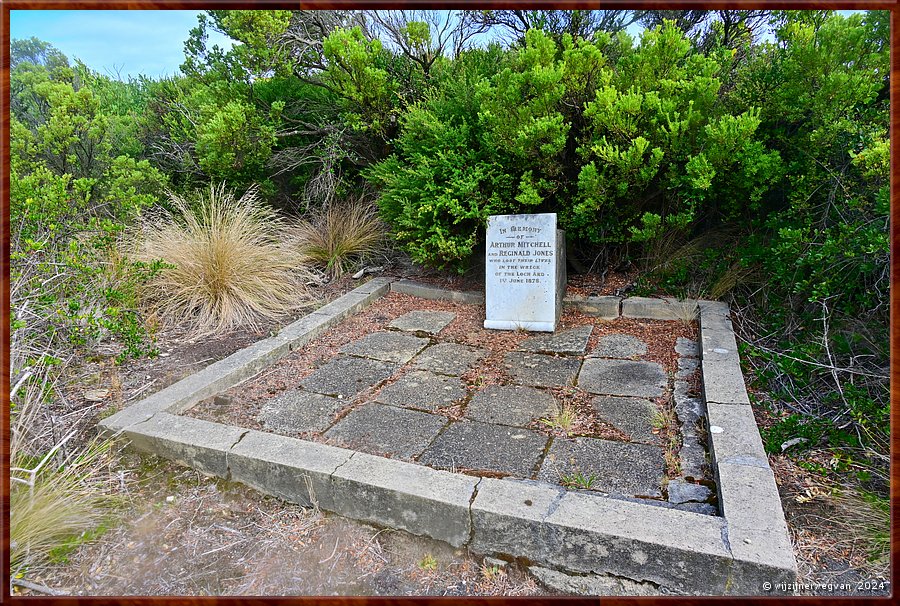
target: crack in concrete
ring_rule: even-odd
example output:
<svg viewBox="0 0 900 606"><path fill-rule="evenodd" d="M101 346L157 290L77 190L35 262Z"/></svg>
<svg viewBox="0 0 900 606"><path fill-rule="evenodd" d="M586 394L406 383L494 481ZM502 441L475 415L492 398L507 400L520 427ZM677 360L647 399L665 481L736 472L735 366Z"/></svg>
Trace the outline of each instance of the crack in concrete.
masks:
<svg viewBox="0 0 900 606"><path fill-rule="evenodd" d="M244 437L250 433L250 429L243 431L238 437L236 441L230 446L228 450L229 452L235 448L242 440Z"/></svg>
<svg viewBox="0 0 900 606"><path fill-rule="evenodd" d="M359 452L355 451L352 451L349 457L345 460L336 466L329 474L329 479L332 479L334 475L339 469L350 461Z"/></svg>
<svg viewBox="0 0 900 606"><path fill-rule="evenodd" d="M482 476L476 483L473 488L473 491L469 501L468 511L469 523L469 535L467 539L462 545L466 546L470 545L474 539L474 535L475 531L473 515L473 510L474 501L478 493L478 488L484 479Z"/></svg>
<svg viewBox="0 0 900 606"><path fill-rule="evenodd" d="M562 500L568 492L566 489L560 488L557 495L550 504L546 513L542 516L541 521L542 523L546 521L549 516L553 514L559 506Z"/></svg>

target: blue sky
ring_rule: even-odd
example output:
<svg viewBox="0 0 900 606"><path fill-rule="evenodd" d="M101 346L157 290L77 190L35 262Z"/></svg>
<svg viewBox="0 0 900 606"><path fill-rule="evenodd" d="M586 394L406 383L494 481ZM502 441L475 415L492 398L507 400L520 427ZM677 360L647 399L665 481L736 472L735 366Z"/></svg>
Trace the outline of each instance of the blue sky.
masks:
<svg viewBox="0 0 900 606"><path fill-rule="evenodd" d="M10 15L10 31L12 39L36 37L52 44L71 59L78 58L93 69L113 77L120 75L123 79L141 74L156 78L162 76L176 74L183 59L183 44L192 28L196 26L198 11L172 10L141 11L101 10L11 10ZM228 37L210 31L209 43L228 48L231 44ZM641 29L633 24L628 31L635 36ZM839 11L845 15L857 11Z"/></svg>
<svg viewBox="0 0 900 606"><path fill-rule="evenodd" d="M175 74L184 59L183 44L192 28L197 25L197 16L201 11L169 10L141 11L92 10L11 10L10 15L10 36L14 39L26 39L33 36L50 43L72 59L77 58L96 71L112 76L120 73L122 78L142 74L153 77ZM231 45L225 36L210 32L209 43L226 47Z"/></svg>

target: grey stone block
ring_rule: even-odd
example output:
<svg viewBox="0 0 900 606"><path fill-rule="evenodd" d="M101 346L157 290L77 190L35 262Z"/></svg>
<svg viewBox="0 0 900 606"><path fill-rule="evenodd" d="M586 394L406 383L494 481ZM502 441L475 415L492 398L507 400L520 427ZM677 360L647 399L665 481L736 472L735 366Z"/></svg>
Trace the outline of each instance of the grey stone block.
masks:
<svg viewBox="0 0 900 606"><path fill-rule="evenodd" d="M621 298L612 296L590 296L586 297L576 296L565 297L563 304L565 308L575 309L580 312L589 315L598 317L602 319L614 319L619 317L619 310Z"/></svg>
<svg viewBox="0 0 900 606"><path fill-rule="evenodd" d="M717 462L717 484L720 506L724 515L728 522L729 529L738 528L776 533L788 533L779 495L771 468Z"/></svg>
<svg viewBox="0 0 900 606"><path fill-rule="evenodd" d="M599 338L596 348L590 352L591 356L606 358L615 358L626 359L638 357L647 354L647 345L639 339L630 335L622 334L609 334Z"/></svg>
<svg viewBox="0 0 900 606"><path fill-rule="evenodd" d="M414 464L356 452L349 461L338 468L332 476L335 512L352 518L404 530L416 535L426 535L458 547L468 541L470 534L469 505L479 479L473 477L445 472Z"/></svg>
<svg viewBox="0 0 900 606"><path fill-rule="evenodd" d="M326 314L316 313L312 313L296 321L281 329L277 335L277 338L287 341L291 350L300 348L307 343L325 332L333 326L340 322L339 317Z"/></svg>
<svg viewBox="0 0 900 606"><path fill-rule="evenodd" d="M646 399L618 397L614 396L599 396L592 399L592 405L598 416L629 436L632 441L650 444L661 444L660 436L653 432L653 421L658 411L657 405Z"/></svg>
<svg viewBox="0 0 900 606"><path fill-rule="evenodd" d="M482 478L471 507L474 532L470 548L477 553L488 553L509 555L515 557L526 557L537 562L552 564L553 558L543 556L550 547L543 521L551 510L557 505L566 491L562 487L543 484L518 482L488 478Z"/></svg>
<svg viewBox="0 0 900 606"><path fill-rule="evenodd" d="M170 388L166 388L106 418L101 420L98 425L101 434L106 437L111 438L118 435L133 425L144 422L152 418L157 413L166 411L172 404L172 400L168 398L166 393Z"/></svg>
<svg viewBox="0 0 900 606"><path fill-rule="evenodd" d="M391 277L376 277L369 280L365 283L359 286L352 291L353 292L364 294L374 294L380 297L390 292L390 285L395 279Z"/></svg>
<svg viewBox="0 0 900 606"><path fill-rule="evenodd" d="M267 402L258 416L258 419L266 429L279 432L297 433L322 431L332 424L335 414L347 405L347 401L302 390L290 390Z"/></svg>
<svg viewBox="0 0 900 606"><path fill-rule="evenodd" d="M667 487L667 497L669 502L675 504L682 504L690 502L695 502L702 503L708 501L712 496L712 491L708 488L702 485L690 483L681 480L673 479L668 482Z"/></svg>
<svg viewBox="0 0 900 606"><path fill-rule="evenodd" d="M680 357L678 360L678 369L675 375L676 379L685 379L691 376L700 366L700 362L697 358Z"/></svg>
<svg viewBox="0 0 900 606"><path fill-rule="evenodd" d="M527 429L468 421L453 423L435 439L419 458L419 462L423 464L452 470L459 469L495 472L528 478L532 475L547 442L548 438L544 435Z"/></svg>
<svg viewBox="0 0 900 606"><path fill-rule="evenodd" d="M447 423L447 417L371 403L352 411L326 432L323 436L337 441L347 447L378 455L387 455L404 459L409 459L421 453Z"/></svg>
<svg viewBox="0 0 900 606"><path fill-rule="evenodd" d="M470 369L477 365L479 361L490 354L487 350L454 343L440 343L430 346L423 350L414 360L416 368L446 375L460 376Z"/></svg>
<svg viewBox="0 0 900 606"><path fill-rule="evenodd" d="M707 595L723 593L731 564L731 556L722 538L723 521L719 518L670 509L608 499L583 493L568 492L545 518L547 542L555 552L550 557L546 550L541 556L554 561L548 563L576 572L608 574L654 583L674 593Z"/></svg>
<svg viewBox="0 0 900 606"><path fill-rule="evenodd" d="M369 334L343 347L341 352L346 354L402 364L407 362L429 344L428 339L391 332L381 331Z"/></svg>
<svg viewBox="0 0 900 606"><path fill-rule="evenodd" d="M322 315L329 315L342 319L361 310L383 295L382 289L378 289L373 292L366 292L352 291L315 310L315 313ZM386 292L387 288L382 288Z"/></svg>
<svg viewBox="0 0 900 606"><path fill-rule="evenodd" d="M541 354L521 352L510 352L504 355L504 367L516 383L538 387L564 386L573 384L581 366L581 360L568 357L558 357Z"/></svg>
<svg viewBox="0 0 900 606"><path fill-rule="evenodd" d="M435 374L428 371L418 371L414 370L402 376L395 382L382 389L375 401L390 405L432 411L454 404L466 396L466 391L462 380L456 377Z"/></svg>
<svg viewBox="0 0 900 606"><path fill-rule="evenodd" d="M533 419L554 414L557 409L556 401L551 393L533 388L521 386L511 386L490 385L475 394L467 407L466 417L482 422L518 426L527 426Z"/></svg>
<svg viewBox="0 0 900 606"><path fill-rule="evenodd" d="M792 595L793 591L781 585L789 585L797 581L797 566L789 536L784 533L776 533L735 528L729 527L728 534L730 546L734 559L728 585L725 590L726 595L747 596L765 596ZM767 591L765 583L769 583Z"/></svg>
<svg viewBox="0 0 900 606"><path fill-rule="evenodd" d="M695 319L698 312L697 302L693 300L679 300L672 298L660 298L630 297L622 300L622 317L667 320L689 321Z"/></svg>
<svg viewBox="0 0 900 606"><path fill-rule="evenodd" d="M694 358L698 357L700 352L699 348L699 344L695 341L681 337L676 338L675 351L681 356L690 357Z"/></svg>
<svg viewBox="0 0 900 606"><path fill-rule="evenodd" d="M706 408L701 399L697 398L688 397L682 394L675 395L675 411L679 421L682 426L682 432L696 435L698 427L698 423L703 419L706 413Z"/></svg>
<svg viewBox="0 0 900 606"><path fill-rule="evenodd" d="M737 345L733 331L718 329L706 329L701 331L702 357L706 360L716 360L739 359Z"/></svg>
<svg viewBox="0 0 900 606"><path fill-rule="evenodd" d="M733 595L766 595L761 583L789 583L796 580L797 569L777 487L771 469L749 465L740 465L717 462L719 500L722 511L728 525L728 539L735 559L727 593Z"/></svg>
<svg viewBox="0 0 900 606"><path fill-rule="evenodd" d="M697 443L685 438L683 446L679 449L679 457L681 473L685 478L696 480L702 480L708 478L707 454L703 447Z"/></svg>
<svg viewBox="0 0 900 606"><path fill-rule="evenodd" d="M474 304L484 304L484 294L479 292L466 292L449 290L404 279L396 281L391 283L391 291L433 300L447 300L461 303Z"/></svg>
<svg viewBox="0 0 900 606"><path fill-rule="evenodd" d="M397 368L396 364L372 359L341 356L330 361L319 368L300 382L301 386L308 390L325 395L339 396L346 398L354 396L363 390L382 382L391 376Z"/></svg>
<svg viewBox="0 0 900 606"><path fill-rule="evenodd" d="M578 378L578 386L587 391L594 394L652 398L662 396L667 382L665 373L660 365L653 362L594 358L587 358L584 363Z"/></svg>
<svg viewBox="0 0 900 606"><path fill-rule="evenodd" d="M349 450L283 436L255 431L251 431L228 452L228 463L232 480L242 483L263 492L303 506L316 505L325 510L334 511L335 505L331 484L331 476L338 467L347 462L354 453Z"/></svg>
<svg viewBox="0 0 900 606"><path fill-rule="evenodd" d="M716 301L700 300L698 304L700 308L700 322L701 330L715 329L719 330L734 331L730 319L730 311L729 306L725 303Z"/></svg>
<svg viewBox="0 0 900 606"><path fill-rule="evenodd" d="M733 460L745 461L749 458L756 459L759 463L767 465L767 457L753 413L752 408L748 406L737 406L710 402L707 406L708 421L710 430L709 437L712 455L717 462L726 462Z"/></svg>
<svg viewBox="0 0 900 606"><path fill-rule="evenodd" d="M735 356L726 360L704 359L702 363L702 383L704 400L708 403L713 402L725 404L744 404L749 405L749 399L740 366Z"/></svg>
<svg viewBox="0 0 900 606"><path fill-rule="evenodd" d="M518 347L518 351L571 355L584 355L593 327L589 326L582 326L572 329L560 331L551 334L532 337L522 342Z"/></svg>
<svg viewBox="0 0 900 606"><path fill-rule="evenodd" d="M611 441L592 438L579 437L573 439L555 438L544 459L537 479L542 481L561 484L568 478L578 473L587 478L594 477L590 489L622 495L645 497L662 497L661 481L665 473L665 467L662 448L650 445Z"/></svg>
<svg viewBox="0 0 900 606"><path fill-rule="evenodd" d="M628 579L606 575L571 575L555 570L538 566L529 566L528 570L540 583L555 591L576 595L593 596L657 596L662 594L653 583L641 583Z"/></svg>
<svg viewBox="0 0 900 606"><path fill-rule="evenodd" d="M455 318L456 314L449 312L413 310L397 318L389 324L389 327L409 332L421 332L433 335L437 334Z"/></svg>
<svg viewBox="0 0 900 606"><path fill-rule="evenodd" d="M128 427L124 433L135 449L145 452L149 452L198 470L205 474L224 478L228 477L226 453L248 430L198 419L159 412L148 421Z"/></svg>

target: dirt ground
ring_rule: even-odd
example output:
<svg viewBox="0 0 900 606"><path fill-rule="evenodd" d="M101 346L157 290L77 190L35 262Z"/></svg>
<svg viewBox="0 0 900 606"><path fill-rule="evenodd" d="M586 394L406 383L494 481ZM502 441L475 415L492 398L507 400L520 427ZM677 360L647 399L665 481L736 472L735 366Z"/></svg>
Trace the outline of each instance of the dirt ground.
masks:
<svg viewBox="0 0 900 606"><path fill-rule="evenodd" d="M196 472L152 457L123 453L122 464L131 479L123 508L114 515L106 532L78 547L62 560L28 572L24 580L44 586L41 591L15 587L18 595L39 595L48 590L75 595L550 595L515 563L502 568L483 566L480 558L441 543L398 531L383 529L278 501L242 486L206 478ZM879 581L888 572L866 561L866 544L842 531L839 510L829 510L826 498L809 497L817 478L785 456L769 457L775 472L798 563L801 583L849 583L853 590L842 592L827 588L803 592L799 595L889 595L890 585ZM86 362L66 404L86 429L102 416L126 406L247 345L281 327L275 324L256 332L236 332L217 339L192 340L175 332L159 333L160 357L119 366L104 358ZM583 294L614 294L623 278L603 282L584 280ZM323 299L333 299L359 284L347 277L323 291ZM99 387L110 390L107 399L92 403L78 398L82 391ZM446 286L463 290L468 280L445 281ZM403 275L421 280L421 275Z"/></svg>
<svg viewBox="0 0 900 606"><path fill-rule="evenodd" d="M516 563L501 567L482 566L481 560L447 544L398 531L376 527L269 498L241 485L208 478L155 457L126 454L137 478L131 486L118 524L95 541L68 555L66 561L48 567L29 579L70 595L547 595Z"/></svg>

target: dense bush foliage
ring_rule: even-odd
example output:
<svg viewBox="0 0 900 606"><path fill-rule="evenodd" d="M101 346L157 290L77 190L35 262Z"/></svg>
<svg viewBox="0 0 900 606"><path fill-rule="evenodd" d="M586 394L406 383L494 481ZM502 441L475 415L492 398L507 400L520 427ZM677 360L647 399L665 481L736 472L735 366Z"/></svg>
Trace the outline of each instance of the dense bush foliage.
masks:
<svg viewBox="0 0 900 606"><path fill-rule="evenodd" d="M567 233L570 260L645 259L641 288L684 295L729 296L741 314L746 358L793 414L771 437L798 432L886 448L889 164L888 118L889 30L887 12L772 11L578 11L564 15L542 11L471 11L447 28L425 16L390 18L357 11L207 11L186 42L182 72L168 79L119 81L101 76L37 40L13 41L11 60L11 200L14 339L41 333L53 341L89 345L109 335L125 342L124 356L149 351L136 293L163 266L129 260L115 243L125 227L149 207L169 208L164 187L179 193L221 182L243 191L255 183L266 203L291 212L331 213L370 184L378 190L380 212L399 244L418 262L459 270L478 252L487 215L502 213L556 211ZM503 30L510 44L473 45L475 33ZM206 44L211 28L236 41L229 51ZM649 26L636 41L622 30L632 20ZM767 23L774 33L768 42L759 37Z"/></svg>

